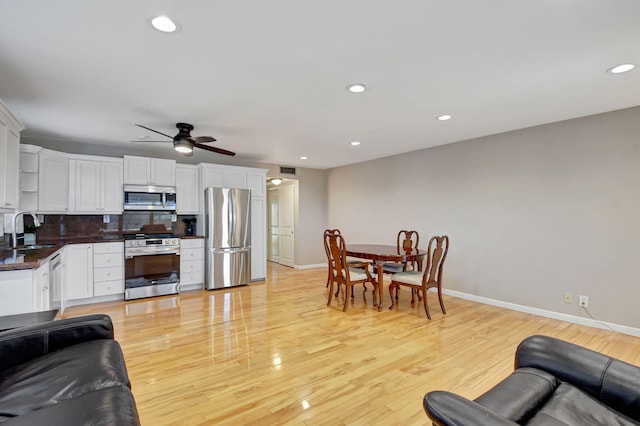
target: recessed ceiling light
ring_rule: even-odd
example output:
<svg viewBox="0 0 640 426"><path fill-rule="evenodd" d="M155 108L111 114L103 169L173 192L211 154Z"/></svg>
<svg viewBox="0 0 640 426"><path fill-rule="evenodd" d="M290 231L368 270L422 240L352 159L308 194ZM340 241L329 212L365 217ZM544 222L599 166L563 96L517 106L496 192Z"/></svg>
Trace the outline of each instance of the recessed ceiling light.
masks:
<svg viewBox="0 0 640 426"><path fill-rule="evenodd" d="M450 115L445 114L445 115L438 116L437 119L441 121L446 121L451 119L453 117Z"/></svg>
<svg viewBox="0 0 640 426"><path fill-rule="evenodd" d="M610 73L615 74L624 73L630 71L635 68L635 64L622 64L613 67L607 70Z"/></svg>
<svg viewBox="0 0 640 426"><path fill-rule="evenodd" d="M352 146L356 146L360 145L360 142L358 141L354 141L350 143Z"/></svg>
<svg viewBox="0 0 640 426"><path fill-rule="evenodd" d="M301 156L300 159L302 160L306 160L309 158L305 156Z"/></svg>
<svg viewBox="0 0 640 426"><path fill-rule="evenodd" d="M351 84L347 86L346 85L346 90L352 93L361 93L365 91L367 89L365 85L361 83L354 83L356 84Z"/></svg>
<svg viewBox="0 0 640 426"><path fill-rule="evenodd" d="M152 19L151 22L154 27L155 28L160 31L169 33L177 30L177 25L169 18L165 16L159 16Z"/></svg>

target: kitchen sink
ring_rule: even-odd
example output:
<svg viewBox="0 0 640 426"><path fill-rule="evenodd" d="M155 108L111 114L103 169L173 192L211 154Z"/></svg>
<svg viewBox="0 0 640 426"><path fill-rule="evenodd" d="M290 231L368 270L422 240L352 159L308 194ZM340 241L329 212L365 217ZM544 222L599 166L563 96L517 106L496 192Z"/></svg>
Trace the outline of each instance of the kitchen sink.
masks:
<svg viewBox="0 0 640 426"><path fill-rule="evenodd" d="M21 246L16 248L17 251L29 251L43 249L51 248L55 246L55 244L39 244L35 245L31 245Z"/></svg>

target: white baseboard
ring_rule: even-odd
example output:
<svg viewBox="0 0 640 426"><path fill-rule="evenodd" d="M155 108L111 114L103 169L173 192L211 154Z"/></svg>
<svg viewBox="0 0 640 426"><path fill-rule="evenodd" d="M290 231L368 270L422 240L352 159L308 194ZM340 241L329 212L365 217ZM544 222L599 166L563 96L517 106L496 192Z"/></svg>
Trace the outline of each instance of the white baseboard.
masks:
<svg viewBox="0 0 640 426"><path fill-rule="evenodd" d="M452 296L481 303L504 308L540 316L591 327L595 328L611 330L633 336L640 337L640 329L632 327L601 321L597 321L590 318L584 318L576 315L566 314L556 312L513 303L469 294L457 291L443 289L443 293Z"/></svg>
<svg viewBox="0 0 640 426"><path fill-rule="evenodd" d="M325 268L327 267L327 263L320 263L322 264L318 264L298 265L294 265L294 269L302 270L309 269L321 268Z"/></svg>

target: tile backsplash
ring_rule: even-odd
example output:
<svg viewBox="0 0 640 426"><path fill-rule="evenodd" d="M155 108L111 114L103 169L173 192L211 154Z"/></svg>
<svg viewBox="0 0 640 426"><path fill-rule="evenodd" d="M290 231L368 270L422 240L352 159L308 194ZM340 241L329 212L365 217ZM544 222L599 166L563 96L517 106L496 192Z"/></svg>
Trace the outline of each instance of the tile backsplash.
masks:
<svg viewBox="0 0 640 426"><path fill-rule="evenodd" d="M122 215L42 215L41 226L36 229L36 240L41 241L45 240L68 239L82 237L98 237L102 235L139 232L144 225L151 232L165 232L180 235L185 234L185 224L182 219L194 219L194 215L179 215L175 216L169 212L126 212ZM33 224L32 217L24 216L25 225ZM4 215L10 217L12 215Z"/></svg>

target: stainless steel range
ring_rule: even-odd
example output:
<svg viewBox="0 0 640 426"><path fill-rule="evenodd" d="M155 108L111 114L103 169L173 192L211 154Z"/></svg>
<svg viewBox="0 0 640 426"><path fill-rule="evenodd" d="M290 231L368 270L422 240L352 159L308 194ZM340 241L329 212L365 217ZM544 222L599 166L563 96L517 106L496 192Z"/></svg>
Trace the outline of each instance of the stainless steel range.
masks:
<svg viewBox="0 0 640 426"><path fill-rule="evenodd" d="M136 299L178 293L180 288L180 239L170 234L136 234L125 237L125 247L124 251L125 261L125 300Z"/></svg>

